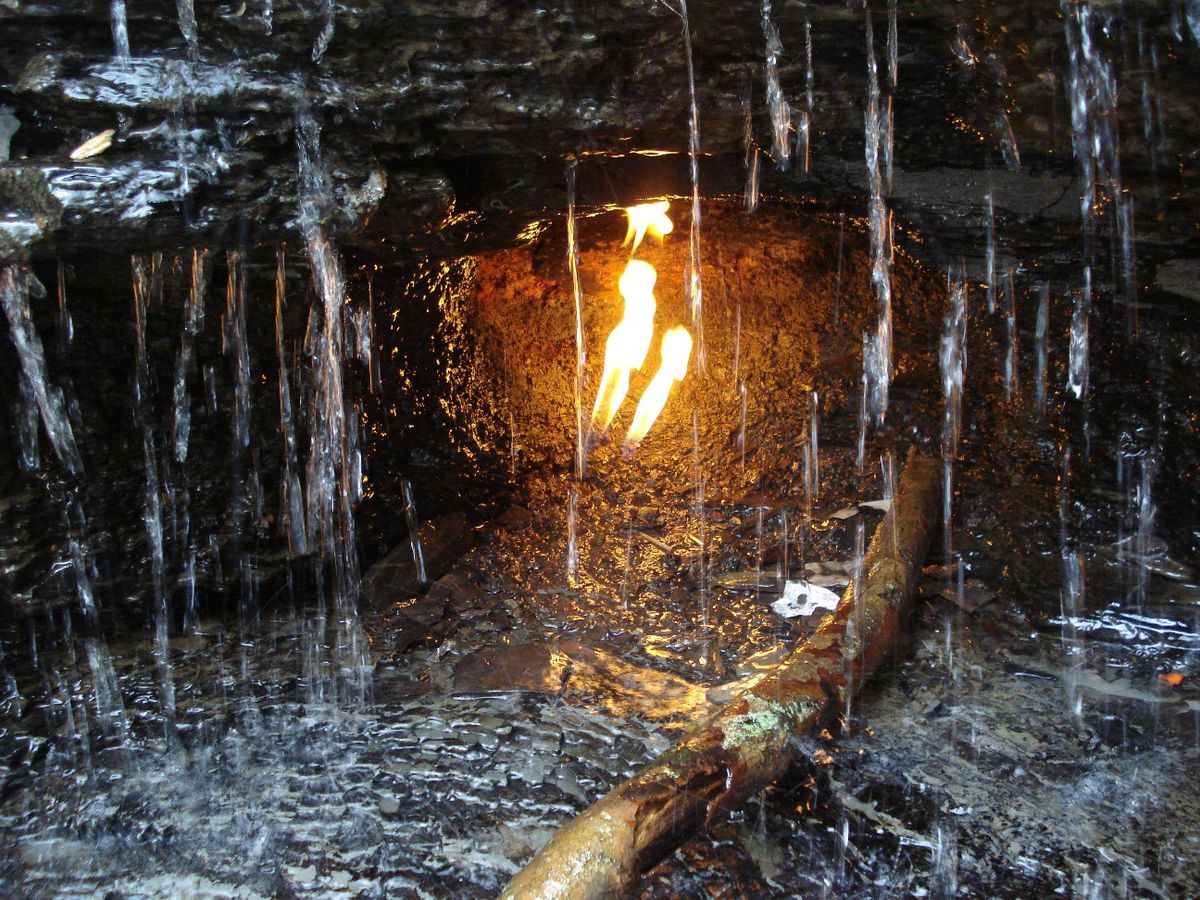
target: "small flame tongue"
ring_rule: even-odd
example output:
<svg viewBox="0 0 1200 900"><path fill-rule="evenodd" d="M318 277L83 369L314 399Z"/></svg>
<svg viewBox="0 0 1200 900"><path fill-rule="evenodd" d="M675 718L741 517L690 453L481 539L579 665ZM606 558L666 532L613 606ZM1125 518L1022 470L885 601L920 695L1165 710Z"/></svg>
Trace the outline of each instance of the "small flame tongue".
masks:
<svg viewBox="0 0 1200 900"><path fill-rule="evenodd" d="M673 230L673 225L667 214L669 207L669 201L663 201L648 203L627 207L628 225L624 244L632 243L631 255L637 250L647 232L661 239Z"/></svg>
<svg viewBox="0 0 1200 900"><path fill-rule="evenodd" d="M617 286L625 301L624 317L609 335L606 345L603 376L591 416L591 430L598 433L607 430L627 394L630 372L642 366L652 339L656 306L653 290L657 277L654 267L642 261L632 260L628 264Z"/></svg>
<svg viewBox="0 0 1200 900"><path fill-rule="evenodd" d="M675 327L668 331L662 341L662 361L658 371L641 398L623 446L623 453L627 456L632 454L649 431L664 407L674 383L685 378L693 344L692 337L684 327Z"/></svg>

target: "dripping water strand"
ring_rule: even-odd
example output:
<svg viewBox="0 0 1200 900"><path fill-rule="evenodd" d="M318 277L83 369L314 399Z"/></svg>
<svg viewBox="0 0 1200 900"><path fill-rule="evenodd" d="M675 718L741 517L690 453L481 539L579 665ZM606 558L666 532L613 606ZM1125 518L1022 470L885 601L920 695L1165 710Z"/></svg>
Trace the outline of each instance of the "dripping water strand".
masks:
<svg viewBox="0 0 1200 900"><path fill-rule="evenodd" d="M951 549L954 462L957 458L962 425L963 391L967 357L966 341L967 331L965 279L961 272L952 272L947 275L950 307L945 320L939 353L944 405L944 414L941 442L943 470L943 507L942 511L943 529L943 558L948 566L952 560Z"/></svg>
<svg viewBox="0 0 1200 900"><path fill-rule="evenodd" d="M586 471L586 439L583 421L583 396L586 361L586 348L582 310L583 300L579 269L579 253L576 214L576 186L577 162L572 159L567 168L568 201L567 222L568 266L571 277L574 314L576 360L574 386L575 430L575 478L581 481Z"/></svg>
<svg viewBox="0 0 1200 900"><path fill-rule="evenodd" d="M58 458L71 474L77 475L82 472L82 462L68 415L63 390L49 383L43 345L32 321L29 299L31 288L37 281L31 271L25 266L9 266L0 271L0 300L9 324L9 332L21 364L23 389L37 407L43 427Z"/></svg>
<svg viewBox="0 0 1200 900"><path fill-rule="evenodd" d="M187 387L189 379L194 375L195 363L195 340L203 325L210 253L203 249L193 249L192 254L190 287L181 331L180 348L176 361L173 392L172 443L175 459L180 465L186 461L188 454L191 419L191 410Z"/></svg>
<svg viewBox="0 0 1200 900"><path fill-rule="evenodd" d="M284 455L280 503L282 527L288 541L290 554L296 556L308 553L303 493L301 485L295 417L292 399L288 356L284 341L283 315L286 298L286 257L284 247L280 244L276 249L275 292L275 340L278 369L278 399Z"/></svg>
<svg viewBox="0 0 1200 900"><path fill-rule="evenodd" d="M56 289L58 324L57 332L59 352L64 354L71 345L74 338L74 330L73 321L67 306L67 271L66 264L59 259L56 269Z"/></svg>
<svg viewBox="0 0 1200 900"><path fill-rule="evenodd" d="M701 212L700 208L699 169L700 143L698 105L696 97L693 51L687 0L679 0L679 13L681 17L687 69L689 105L688 109L689 133L689 170L691 182L691 218L689 232L689 252L686 279L686 295L690 305L694 337L697 348L695 356L696 371L700 374L705 373L707 368L706 347L703 328L703 309L702 270L700 230Z"/></svg>
<svg viewBox="0 0 1200 900"><path fill-rule="evenodd" d="M114 55L119 62L126 63L130 60L131 54L128 32L125 0L111 0L110 12L111 28L114 45Z"/></svg>
<svg viewBox="0 0 1200 900"><path fill-rule="evenodd" d="M1043 282L1039 288L1039 299L1035 329L1035 403L1037 412L1040 418L1045 413L1047 397L1048 342L1050 302L1050 285Z"/></svg>
<svg viewBox="0 0 1200 900"><path fill-rule="evenodd" d="M364 701L369 679L365 642L357 610L359 591L359 573L353 508L362 491L356 408L345 396L343 370L345 353L342 310L346 293L340 260L326 233L325 216L332 199L328 175L321 162L319 126L303 108L296 113L296 132L302 190L299 219L316 290L316 304L311 312L308 351L312 371L308 413L309 450L306 465L306 543L318 553L319 564L333 567L335 636L339 670L353 673L346 687L352 692L348 699L359 704ZM311 653L315 664L321 661L325 623L324 609L319 607L313 624Z"/></svg>
<svg viewBox="0 0 1200 900"><path fill-rule="evenodd" d="M867 398L871 418L877 426L882 425L886 415L892 362L892 310L890 244L887 233L890 220L883 197L884 187L881 169L881 143L885 126L880 104L880 89L874 50L874 39L870 10L866 14L866 31L868 74L868 99L865 120L866 158L870 188L870 241L872 258L871 281L880 307L876 331L864 349L864 375L868 387Z"/></svg>
<svg viewBox="0 0 1200 900"><path fill-rule="evenodd" d="M1020 390L1018 379L1019 334L1017 326L1017 306L1014 267L1010 264L1006 267L1005 290L1006 351L1004 361L1004 378L1006 399L1011 402L1019 396Z"/></svg>
<svg viewBox="0 0 1200 900"><path fill-rule="evenodd" d="M406 524L408 531L409 540L417 581L424 584L428 582L425 560L412 484L409 479L402 479L401 484Z"/></svg>
<svg viewBox="0 0 1200 900"><path fill-rule="evenodd" d="M779 170L786 170L790 163L790 150L789 131L791 120L791 110L781 88L779 77L779 62L783 49L777 29L771 19L771 0L761 0L761 23L765 41L765 64L766 98L772 129L772 155Z"/></svg>
<svg viewBox="0 0 1200 900"><path fill-rule="evenodd" d="M194 0L176 0L179 29L188 47L188 55L193 61L198 60L199 56L198 30L194 7Z"/></svg>
<svg viewBox="0 0 1200 900"><path fill-rule="evenodd" d="M173 670L169 641L169 612L166 582L162 492L153 421L153 400L147 344L147 322L151 299L156 290L151 272L159 268L153 261L148 264L144 256L134 255L131 260L136 352L134 404L134 421L142 436L144 477L143 518L151 553L151 576L154 630L153 650L158 676L159 697L165 732L164 737L173 745L175 738L176 702Z"/></svg>

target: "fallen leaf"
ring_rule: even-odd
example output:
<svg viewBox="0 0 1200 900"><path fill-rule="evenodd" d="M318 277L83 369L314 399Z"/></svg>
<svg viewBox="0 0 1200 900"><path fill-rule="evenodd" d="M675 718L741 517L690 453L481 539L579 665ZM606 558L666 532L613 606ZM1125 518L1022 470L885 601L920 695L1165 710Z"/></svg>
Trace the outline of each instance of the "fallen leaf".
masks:
<svg viewBox="0 0 1200 900"><path fill-rule="evenodd" d="M842 574L816 574L811 576L807 579L810 584L825 587L847 586L850 582L849 575Z"/></svg>
<svg viewBox="0 0 1200 900"><path fill-rule="evenodd" d="M806 574L849 575L853 573L855 564L853 560L828 560L809 562L805 563L804 569Z"/></svg>
<svg viewBox="0 0 1200 900"><path fill-rule="evenodd" d="M107 129L90 138L70 153L70 159L78 161L99 155L109 148L115 135L115 129Z"/></svg>

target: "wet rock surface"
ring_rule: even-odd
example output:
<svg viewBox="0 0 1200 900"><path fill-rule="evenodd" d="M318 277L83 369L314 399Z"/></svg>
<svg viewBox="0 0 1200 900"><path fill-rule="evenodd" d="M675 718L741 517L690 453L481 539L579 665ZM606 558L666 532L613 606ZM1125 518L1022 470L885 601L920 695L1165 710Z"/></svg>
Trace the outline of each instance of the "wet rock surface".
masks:
<svg viewBox="0 0 1200 900"><path fill-rule="evenodd" d="M563 157L581 157L580 202L592 206L670 192L687 180L682 156L648 159L639 152L685 152L688 86L680 17L668 3L576 2L544 9L504 0L399 6L366 0L354 3L291 2L220 5L121 4L125 52L116 38L115 7L104 3L9 3L0 12L0 101L17 123L9 161L0 165L1 259L119 246L138 249L294 236L301 189L295 120L310 115L321 127L334 195L326 217L341 239L412 259L423 251L514 241L532 218L564 208ZM1018 4L980 0L969 4L915 3L898 10L893 87L887 7L873 5L875 52L893 113L895 177L886 187L903 222L922 232L916 249L950 260L979 244L984 194L993 192L1005 254L1041 272L1075 272L1079 243L1062 224L1084 189L1072 148L1071 109L1083 100L1074 92L1067 42L1069 8L1033 12ZM1123 185L1136 196L1135 225L1146 275L1165 258L1194 256L1196 108L1188 86L1198 50L1182 3L1097 4L1090 28L1098 66L1111 69ZM777 174L764 162L763 190L783 196L861 198L867 191L862 155L867 62L865 13L839 3L777 4L771 13L784 49L777 68L782 97L809 116L809 167ZM689 6L707 195L741 189L745 113L751 111L753 140L765 153L772 147L764 77L764 42L758 8L695 1ZM115 129L111 148L86 160L71 160L71 151L107 129Z"/></svg>
<svg viewBox="0 0 1200 900"><path fill-rule="evenodd" d="M938 358L945 282L897 254L897 378L888 429L869 433L863 474L856 469L860 331L875 315L864 240L854 220L766 204L751 218L733 204L708 204L704 221L722 250L706 257L708 376L686 379L632 460L612 442L594 447L576 509L579 573L566 571L575 364L565 248L553 229L527 249L388 272L366 261L350 277L351 310L377 299L374 336L390 365L374 395L368 362L347 366L366 396L368 464L360 534L371 592L354 611L330 603L329 573L289 553L268 499L259 518L229 485L231 411L196 380L194 452L168 485L191 485L191 526L219 549L201 555L197 624L168 628L175 721L163 714L161 654L144 623L151 590L131 400L85 366L90 343L127 362L135 337L102 300L74 302L78 362L52 357L54 376L78 392L86 464L102 474L85 495L111 662L128 724L122 739L98 682L94 635L72 610L79 599L58 522L66 480L52 462L35 474L12 467L5 498L2 753L3 887L36 895L118 891L125 895L492 896L558 825L650 759L708 708L729 701L741 678L771 666L814 622L774 615L780 580L845 572L860 524L869 539L886 485L878 460L892 447L936 442L943 413ZM1195 479L1194 305L1159 294L1141 307L1139 352L1123 345L1126 309L1113 303L1096 319L1092 406L1082 409L1065 395L1069 302L1054 299L1047 414L1036 415L1028 320L1021 316L1021 392L1004 399L1004 319L972 290L966 430L956 466L951 560L932 560L908 647L850 709L841 733L812 736L801 766L746 809L732 811L649 874L643 896L873 894L999 895L1194 894L1200 855L1194 832L1198 733ZM602 338L616 321L623 221L615 214L581 223L591 383L596 382ZM269 494L283 467L268 301L252 303L256 469ZM163 385L170 386L185 271L166 264L148 330ZM1139 440L1153 427L1172 462L1155 476L1153 534L1139 526L1134 475L1113 486L1113 460L1137 470ZM638 250L660 268L660 325L682 316L683 241ZM804 476L809 390L818 390L821 478L809 515ZM425 539L428 586L416 579L400 483L411 478ZM1065 601L1062 531L1084 560L1087 591L1074 609ZM167 530L173 601L186 603L186 544ZM224 386L236 361L219 361L220 327L210 322L207 379ZM250 296L270 298L269 266L251 256ZM303 336L308 303L288 300L283 333ZM53 292L34 306L53 348ZM170 391L159 386L157 414L168 422ZM289 297L311 299L290 267ZM738 381L750 384L744 432Z"/></svg>

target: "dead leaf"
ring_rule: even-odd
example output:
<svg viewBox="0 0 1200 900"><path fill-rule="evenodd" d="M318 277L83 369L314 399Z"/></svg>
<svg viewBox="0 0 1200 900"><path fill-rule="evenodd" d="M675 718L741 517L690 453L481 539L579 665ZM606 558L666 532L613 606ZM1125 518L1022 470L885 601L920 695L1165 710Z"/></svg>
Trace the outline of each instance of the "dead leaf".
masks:
<svg viewBox="0 0 1200 900"><path fill-rule="evenodd" d="M93 136L70 153L70 159L77 161L87 159L99 155L109 148L115 135L115 129L108 129Z"/></svg>

